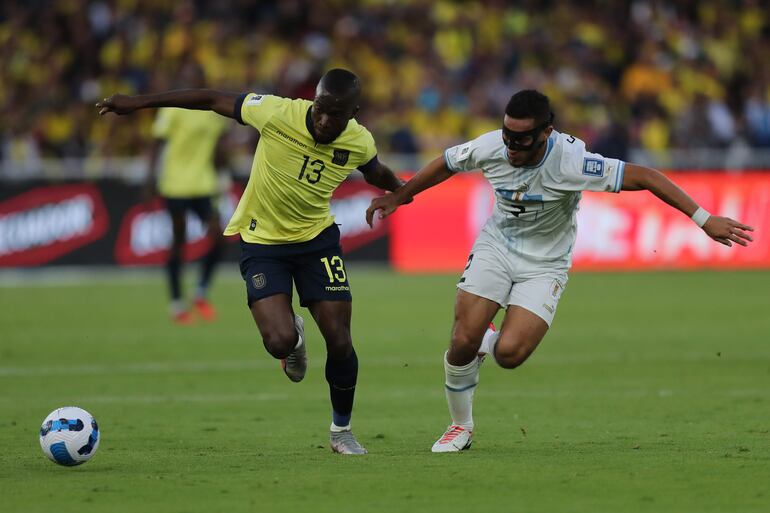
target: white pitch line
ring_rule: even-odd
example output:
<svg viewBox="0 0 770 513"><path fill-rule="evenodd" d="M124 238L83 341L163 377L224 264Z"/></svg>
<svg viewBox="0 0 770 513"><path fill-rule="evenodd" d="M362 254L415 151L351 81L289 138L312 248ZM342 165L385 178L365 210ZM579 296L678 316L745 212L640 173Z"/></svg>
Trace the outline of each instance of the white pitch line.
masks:
<svg viewBox="0 0 770 513"><path fill-rule="evenodd" d="M502 398L560 400L573 398L634 399L648 399L677 397L684 398L684 392L666 390L667 394L661 395L660 390L650 389L623 390L611 389L585 390L572 388L553 390L523 390L509 389L498 385L485 387L477 393L483 405L484 398ZM99 403L103 404L126 403L158 404L179 403L205 403L268 402L289 400L295 395L288 393L239 393L235 394L192 394L112 395L85 396L76 398L79 405ZM444 396L443 387L423 385L417 386L412 385L407 389L376 389L366 388L361 390L360 399L364 401L378 400L383 401L413 398L417 395L425 399L438 400ZM764 398L770 396L770 389L727 389L719 392L718 397ZM16 400L10 397L0 397L0 404Z"/></svg>
<svg viewBox="0 0 770 513"><path fill-rule="evenodd" d="M201 373L221 371L233 371L267 369L276 367L278 363L272 362L231 360L233 361L203 362L151 362L128 364L100 365L70 366L42 367L0 367L0 378L7 377L41 377L75 375L102 375L125 374L155 374L178 373Z"/></svg>
<svg viewBox="0 0 770 513"><path fill-rule="evenodd" d="M192 403L211 403L263 401L264 402L288 400L291 396L288 394L264 393L259 393L255 394L215 394L155 395L140 395L126 396L114 395L88 396L78 399L82 404L101 403L169 403L173 402Z"/></svg>
<svg viewBox="0 0 770 513"><path fill-rule="evenodd" d="M276 368L278 364L273 360L232 360L197 362L153 362L123 363L93 365L31 366L10 366L0 367L0 378L27 377L48 377L78 375L151 374L191 374L228 371L250 371ZM606 353L563 356L559 355L537 356L528 366L559 366L608 365L619 364L632 366L655 363L675 364L680 363L711 363L721 361L711 354L698 352L674 355L647 354L637 353L631 357L625 353ZM405 357L379 356L367 359L372 367L398 368L403 367L432 367L441 368L441 356ZM770 360L770 353L750 354L725 356L722 363L750 363ZM323 368L324 358L310 359L309 367L314 368Z"/></svg>

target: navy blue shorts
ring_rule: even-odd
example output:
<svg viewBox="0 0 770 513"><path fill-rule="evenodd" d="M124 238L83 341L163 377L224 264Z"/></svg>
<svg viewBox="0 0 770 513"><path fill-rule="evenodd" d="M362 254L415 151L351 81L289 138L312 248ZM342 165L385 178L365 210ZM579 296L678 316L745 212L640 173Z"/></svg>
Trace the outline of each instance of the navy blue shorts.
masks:
<svg viewBox="0 0 770 513"><path fill-rule="evenodd" d="M208 222L212 217L214 213L212 197L208 196L200 197L172 198L164 197L166 208L169 213L172 217L178 215L185 216L188 210L193 211L201 221Z"/></svg>
<svg viewBox="0 0 770 513"><path fill-rule="evenodd" d="M241 274L246 284L247 300L249 307L256 301L273 295L282 293L292 297L292 283L296 286L301 306L305 307L310 303L321 301L353 301L340 246L340 232L336 224L332 224L312 240L298 243L271 245L241 242L242 252L240 262Z"/></svg>

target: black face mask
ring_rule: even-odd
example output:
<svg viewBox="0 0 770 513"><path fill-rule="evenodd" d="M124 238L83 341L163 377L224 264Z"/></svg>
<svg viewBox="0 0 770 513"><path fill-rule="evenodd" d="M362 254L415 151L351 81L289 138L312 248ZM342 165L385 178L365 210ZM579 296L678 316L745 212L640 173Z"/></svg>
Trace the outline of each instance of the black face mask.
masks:
<svg viewBox="0 0 770 513"><path fill-rule="evenodd" d="M507 148L514 151L531 151L539 149L544 143L544 141L537 143L540 135L546 128L552 124L554 117L553 113L551 113L548 120L528 131L515 131L509 130L504 124L502 128L503 142Z"/></svg>

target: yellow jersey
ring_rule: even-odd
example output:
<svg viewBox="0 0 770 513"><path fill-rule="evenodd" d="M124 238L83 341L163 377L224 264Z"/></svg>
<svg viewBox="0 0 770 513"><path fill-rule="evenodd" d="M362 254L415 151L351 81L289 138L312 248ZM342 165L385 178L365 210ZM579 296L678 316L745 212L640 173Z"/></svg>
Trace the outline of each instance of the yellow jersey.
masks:
<svg viewBox="0 0 770 513"><path fill-rule="evenodd" d="M256 150L248 183L235 212L225 230L225 235L239 234L245 242L264 244L296 243L311 240L335 221L330 212L330 202L333 192L353 170L370 162L377 154L373 137L366 128L351 119L342 133L329 145L315 143L308 127L308 118L312 102L301 99L289 99L276 96L250 93L240 99L240 106L236 104L235 113L241 122L252 126L261 132Z"/></svg>
<svg viewBox="0 0 770 513"><path fill-rule="evenodd" d="M217 191L217 182L214 155L218 140L226 128L227 119L213 112L172 108L161 108L158 112L152 127L152 136L166 141L161 158L158 191L164 197L175 198L213 196Z"/></svg>

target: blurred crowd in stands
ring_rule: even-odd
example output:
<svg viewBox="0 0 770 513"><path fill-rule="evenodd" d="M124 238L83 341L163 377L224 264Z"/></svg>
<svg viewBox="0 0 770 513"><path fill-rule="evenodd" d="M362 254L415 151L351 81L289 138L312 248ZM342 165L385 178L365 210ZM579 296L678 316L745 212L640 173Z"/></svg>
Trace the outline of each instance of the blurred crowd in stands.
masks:
<svg viewBox="0 0 770 513"><path fill-rule="evenodd" d="M138 156L146 151L152 111L119 120L100 120L93 103L114 92L133 94L187 87L182 69L193 64L203 69L207 87L311 98L322 71L332 67L350 68L362 78L365 99L358 117L374 134L380 151L434 156L446 147L499 127L506 100L518 89L537 88L552 97L556 128L583 138L594 151L623 158L632 146L660 152L672 148L726 148L737 143L757 147L770 147L770 7L766 0L704 1L554 1L340 0L210 1L150 0L4 0L0 9L0 78L2 157L6 162L51 157ZM236 128L231 143L253 152L254 131Z"/></svg>

